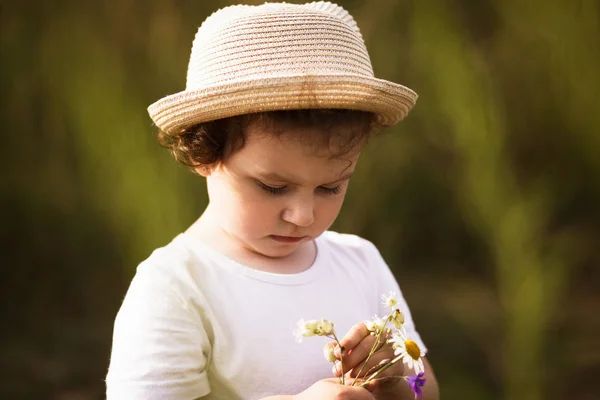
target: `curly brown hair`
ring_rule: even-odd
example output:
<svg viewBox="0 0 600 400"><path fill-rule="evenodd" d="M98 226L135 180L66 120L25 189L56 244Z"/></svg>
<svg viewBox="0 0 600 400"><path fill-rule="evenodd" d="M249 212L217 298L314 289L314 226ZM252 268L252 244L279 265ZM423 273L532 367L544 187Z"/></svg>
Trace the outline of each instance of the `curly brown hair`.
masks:
<svg viewBox="0 0 600 400"><path fill-rule="evenodd" d="M185 129L180 135L171 135L159 130L158 139L160 145L170 150L178 162L187 166L195 173L199 167L212 165L224 161L231 155L243 147L247 136L247 127L252 124L258 124L261 132L270 135L280 136L287 133L302 131L302 135L295 135L294 138L318 148L326 145L332 157L343 156L367 143L368 138L380 128L373 113L346 109L306 109L304 110L283 110L241 115L198 124Z"/></svg>

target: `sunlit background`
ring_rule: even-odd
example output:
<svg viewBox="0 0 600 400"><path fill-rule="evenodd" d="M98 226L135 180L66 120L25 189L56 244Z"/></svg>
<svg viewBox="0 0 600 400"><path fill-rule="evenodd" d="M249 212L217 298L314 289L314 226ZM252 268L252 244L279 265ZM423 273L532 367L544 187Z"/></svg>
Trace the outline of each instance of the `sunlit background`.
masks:
<svg viewBox="0 0 600 400"><path fill-rule="evenodd" d="M600 387L600 16L600 2L580 0L391 0L383 1L339 1L355 16L366 40L377 76L407 85L421 95L416 107L406 120L373 140L360 162L336 229L365 236L378 246L400 282L437 373L443 399L599 399ZM183 89L190 48L197 27L212 12L231 3L226 1L4 1L0 10L0 113L2 133L0 292L3 313L0 346L0 399L102 400L114 317L138 263L183 230L200 214L206 204L205 181L177 165L166 150L160 148L145 107L159 98Z"/></svg>

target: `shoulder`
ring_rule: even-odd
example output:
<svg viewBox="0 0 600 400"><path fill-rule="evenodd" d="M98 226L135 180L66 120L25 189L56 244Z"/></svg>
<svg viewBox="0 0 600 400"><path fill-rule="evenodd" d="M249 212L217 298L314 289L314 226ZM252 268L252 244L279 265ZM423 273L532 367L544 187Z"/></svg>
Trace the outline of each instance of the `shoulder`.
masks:
<svg viewBox="0 0 600 400"><path fill-rule="evenodd" d="M197 281L199 277L206 276L203 272L206 268L207 260L210 256L202 257L202 252L191 247L184 235L180 234L167 244L154 250L149 257L140 263L137 268L133 284L136 280L141 284L150 287L155 290L160 289L174 292L185 301L189 300L190 296L196 297L197 293Z"/></svg>
<svg viewBox="0 0 600 400"><path fill-rule="evenodd" d="M358 272L357 269L361 269L365 272L369 274L378 269L385 263L382 259L375 245L368 240L356 235L327 231L320 236L318 242L318 246L326 252L330 258L334 260L335 264L346 269L352 269L354 273Z"/></svg>
<svg viewBox="0 0 600 400"><path fill-rule="evenodd" d="M170 243L153 251L149 257L138 265L136 272L132 279L114 324L129 327L136 324L149 324L155 329L164 329L164 323L174 324L173 319L178 319L178 323L188 321L191 326L197 327L206 324L202 314L207 306L207 301L197 281L203 276L203 258L195 254L193 250L179 234Z"/></svg>
<svg viewBox="0 0 600 400"><path fill-rule="evenodd" d="M193 264L193 255L176 237L172 242L153 251L151 255L139 265L115 319L110 364L106 379L108 398L197 398L206 395L210 390L206 372L212 349L209 334L209 322L203 317L202 308L197 306L199 297L192 294L193 284L182 279L186 270Z"/></svg>
<svg viewBox="0 0 600 400"><path fill-rule="evenodd" d="M326 231L318 238L321 240L321 244L332 250L337 251L356 254L357 255L361 255L365 257L371 257L375 254L379 254L379 253L374 244L370 241L357 235L344 233L340 233L333 231Z"/></svg>
<svg viewBox="0 0 600 400"><path fill-rule="evenodd" d="M371 280L375 278L386 281L394 278L392 272L376 246L370 241L357 235L340 233L332 231L326 231L321 235L319 244L324 247L326 251L333 260L335 265L346 270L352 270L353 275L359 275L362 273L367 279Z"/></svg>
<svg viewBox="0 0 600 400"><path fill-rule="evenodd" d="M167 244L154 250L150 255L150 256L140 263L138 267L138 271L142 270L151 269L164 272L171 270L174 265L180 266L184 266L189 264L195 260L195 256L190 248L185 241L184 236L180 234Z"/></svg>

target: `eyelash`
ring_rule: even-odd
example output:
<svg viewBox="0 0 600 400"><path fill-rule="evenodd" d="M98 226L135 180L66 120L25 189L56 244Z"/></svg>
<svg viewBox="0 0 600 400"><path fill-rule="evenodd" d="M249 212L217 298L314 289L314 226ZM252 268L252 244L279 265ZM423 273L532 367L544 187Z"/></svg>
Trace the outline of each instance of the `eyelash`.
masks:
<svg viewBox="0 0 600 400"><path fill-rule="evenodd" d="M261 182L258 182L259 186L265 191L273 195L279 195L284 194L287 189L287 186L281 187L273 187L265 184ZM332 195L339 194L341 190L341 186L337 186L332 188L323 187L323 186L318 187L319 190L328 195Z"/></svg>
<svg viewBox="0 0 600 400"><path fill-rule="evenodd" d="M265 184L261 182L258 182L259 186L265 191L273 195L280 195L284 193L286 189L286 187L273 187Z"/></svg>

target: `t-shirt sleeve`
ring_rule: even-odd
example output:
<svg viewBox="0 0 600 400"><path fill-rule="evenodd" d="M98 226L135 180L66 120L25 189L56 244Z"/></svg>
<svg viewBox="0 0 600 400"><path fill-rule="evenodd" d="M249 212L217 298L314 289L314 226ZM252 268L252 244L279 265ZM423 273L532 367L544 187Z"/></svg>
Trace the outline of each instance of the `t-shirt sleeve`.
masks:
<svg viewBox="0 0 600 400"><path fill-rule="evenodd" d="M133 279L115 320L111 358L106 380L108 400L123 399L133 400L138 399L150 400L155 399L196 399L208 394L210 390L206 369L210 350L209 342L200 318L194 315L185 299L175 290L173 285L151 265L142 264Z"/></svg>
<svg viewBox="0 0 600 400"><path fill-rule="evenodd" d="M370 242L368 242L370 249L372 262L377 266L377 283L379 296L383 295L387 295L391 292L395 292L398 300L398 307L404 315L405 319L404 325L408 337L419 345L420 349L427 354L427 349L417 331L408 305L403 295L398 282L391 271L389 267L375 246ZM389 314L389 308L384 305L380 298L379 305L379 316Z"/></svg>

